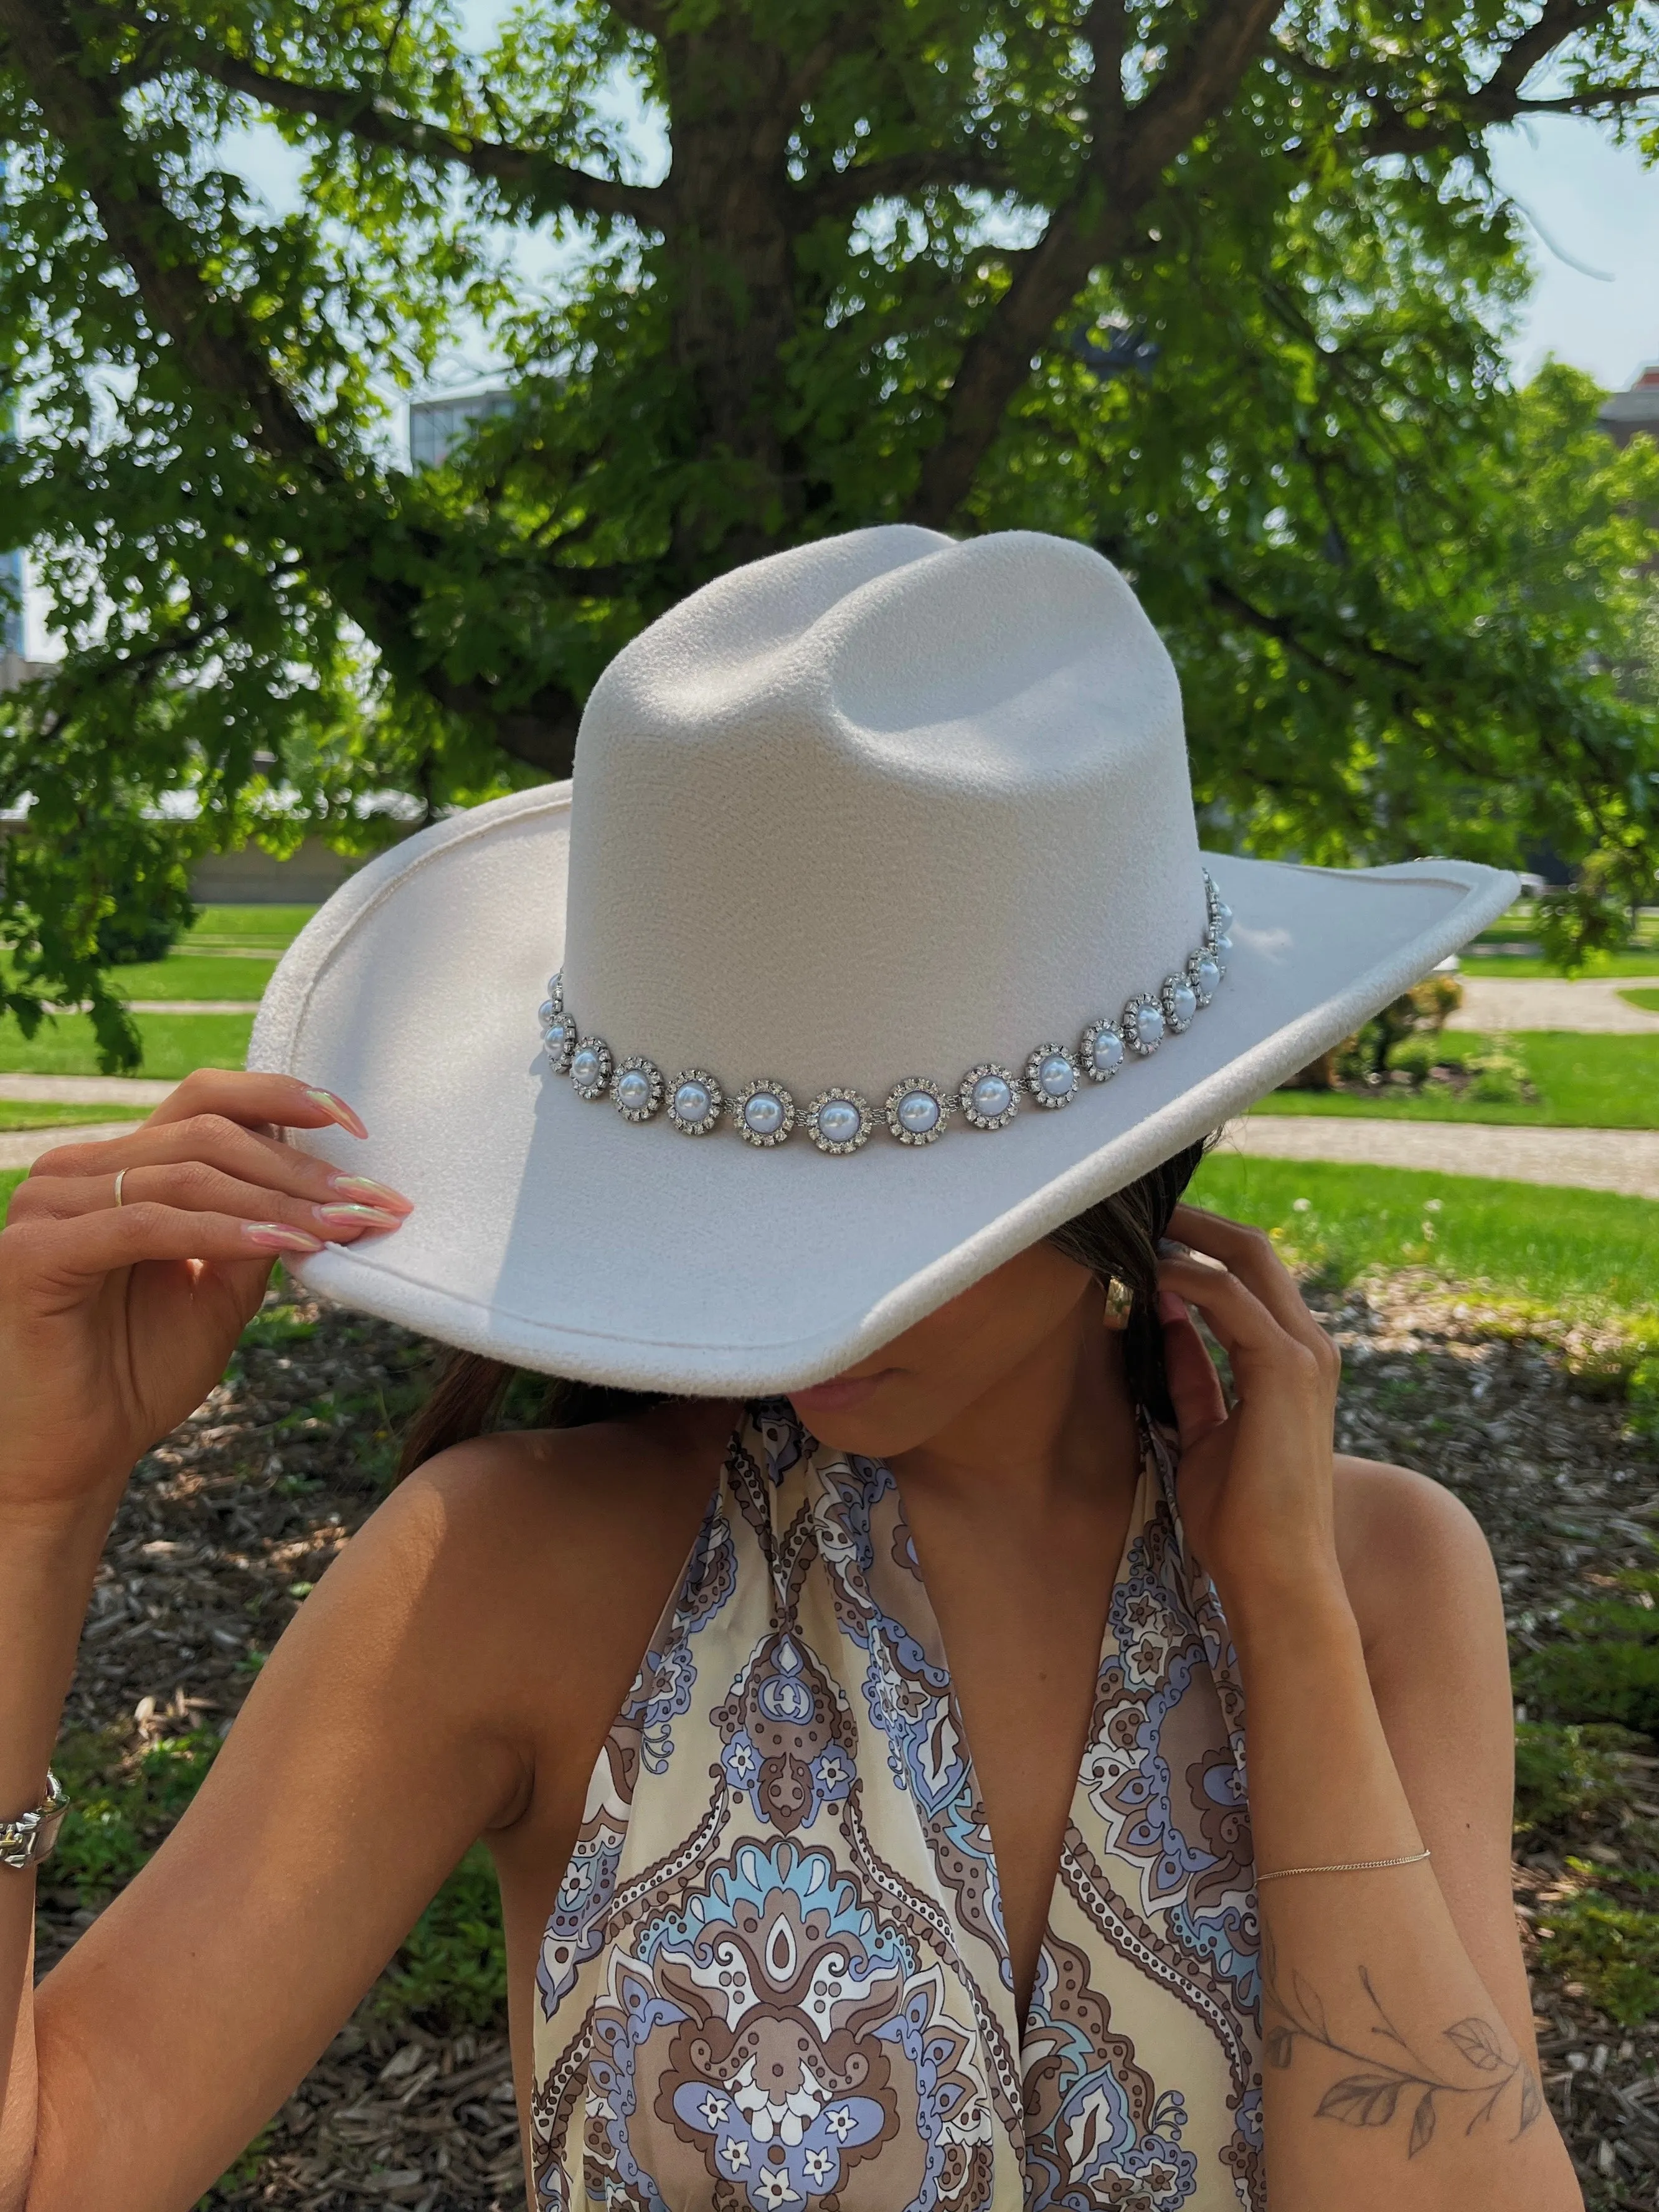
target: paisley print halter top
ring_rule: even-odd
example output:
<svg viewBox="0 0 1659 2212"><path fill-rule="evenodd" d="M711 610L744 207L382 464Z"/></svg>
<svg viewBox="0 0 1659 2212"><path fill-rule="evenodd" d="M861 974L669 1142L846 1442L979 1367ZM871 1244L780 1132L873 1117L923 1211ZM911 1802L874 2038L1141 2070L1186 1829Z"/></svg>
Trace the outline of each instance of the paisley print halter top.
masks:
<svg viewBox="0 0 1659 2212"><path fill-rule="evenodd" d="M682 1579L595 1767L579 1841L544 1936L535 1999L532 2149L539 2212L1047 2212L1261 2211L1257 1922L1243 1755L1243 1711L1228 1632L1212 1589L1185 1560L1169 1448L1151 1427L1104 1641L1094 1708L1026 2021L1018 2022L993 1850L939 1635L890 1470L817 1445L783 1401L747 1409Z"/></svg>

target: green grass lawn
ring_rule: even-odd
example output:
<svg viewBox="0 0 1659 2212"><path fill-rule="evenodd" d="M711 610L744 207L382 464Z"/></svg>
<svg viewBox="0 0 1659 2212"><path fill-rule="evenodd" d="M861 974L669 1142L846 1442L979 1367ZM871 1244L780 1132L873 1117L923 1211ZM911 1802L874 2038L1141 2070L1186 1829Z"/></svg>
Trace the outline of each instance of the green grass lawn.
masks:
<svg viewBox="0 0 1659 2212"><path fill-rule="evenodd" d="M1659 1204L1612 1194L1385 1168L1250 1158L1223 1152L1205 1160L1192 1189L1197 1203L1277 1232L1286 1255L1334 1281L1346 1281L1368 1268L1432 1267L1459 1285L1561 1309L1659 1317Z"/></svg>
<svg viewBox="0 0 1659 2212"><path fill-rule="evenodd" d="M312 905L210 905L201 908L198 920L179 947L182 953L265 954L274 956L283 951L317 909Z"/></svg>
<svg viewBox="0 0 1659 2212"><path fill-rule="evenodd" d="M1648 1012L1659 1012L1659 989L1650 988L1621 992L1620 996L1633 1006Z"/></svg>
<svg viewBox="0 0 1659 2212"><path fill-rule="evenodd" d="M1262 1114L1617 1128L1659 1128L1659 1036L1601 1036L1545 1031L1518 1032L1501 1039L1471 1031L1446 1031L1438 1043L1447 1060L1461 1060L1486 1051L1502 1048L1522 1064L1528 1079L1541 1096L1534 1103L1499 1103L1455 1098L1436 1085L1414 1093L1385 1088L1365 1095L1280 1091L1258 1102L1251 1111Z"/></svg>
<svg viewBox="0 0 1659 2212"><path fill-rule="evenodd" d="M143 1062L135 1073L150 1079L177 1079L200 1066L240 1067L245 1062L252 1018L251 1015L140 1015L135 1018L143 1046ZM101 1074L90 1018L78 1014L44 1018L33 1038L26 1041L13 1019L0 1020L0 1074L21 1072L70 1075Z"/></svg>
<svg viewBox="0 0 1659 2212"><path fill-rule="evenodd" d="M1461 955L1463 973L1470 975L1559 978L1564 971L1538 956L1536 920L1531 904L1521 904L1491 926ZM1659 975L1659 915L1644 913L1632 938L1621 951L1595 955L1579 973L1587 977L1628 975ZM1525 947L1525 951L1502 951L1498 947Z"/></svg>
<svg viewBox="0 0 1659 2212"><path fill-rule="evenodd" d="M1461 971L1465 977L1567 980L1564 970L1539 957L1525 955L1485 956L1475 947L1460 955ZM1573 974L1571 980L1614 979L1623 976L1650 977L1659 974L1659 947L1600 956Z"/></svg>
<svg viewBox="0 0 1659 2212"><path fill-rule="evenodd" d="M150 1109L145 1107L97 1104L70 1104L37 1100L20 1101L0 1098L0 1133L144 1119Z"/></svg>
<svg viewBox="0 0 1659 2212"><path fill-rule="evenodd" d="M124 1000L241 1000L257 1003L276 965L275 958L224 956L179 949L162 961L123 966L108 971L110 982Z"/></svg>

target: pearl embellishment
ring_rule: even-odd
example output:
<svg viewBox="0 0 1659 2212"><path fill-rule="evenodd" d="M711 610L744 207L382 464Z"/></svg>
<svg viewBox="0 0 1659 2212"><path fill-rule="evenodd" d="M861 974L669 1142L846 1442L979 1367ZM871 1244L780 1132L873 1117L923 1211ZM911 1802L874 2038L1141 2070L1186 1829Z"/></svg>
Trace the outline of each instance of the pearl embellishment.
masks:
<svg viewBox="0 0 1659 2212"><path fill-rule="evenodd" d="M949 1091L923 1075L907 1077L890 1090L882 1109L890 1134L907 1146L929 1146L945 1133L957 1109L970 1127L990 1132L1006 1127L1026 1098L1049 1110L1067 1107L1079 1096L1084 1078L1102 1085L1121 1071L1128 1054L1148 1058L1171 1035L1182 1035L1212 1001L1227 972L1233 911L1206 871L1204 875L1206 919L1200 944L1157 988L1130 997L1118 1021L1102 1019L1085 1028L1075 1047L1057 1042L1041 1045L1026 1058L1020 1076L992 1061L973 1067ZM714 1131L726 1112L726 1100L717 1079L703 1067L685 1069L668 1085L653 1061L638 1056L617 1064L604 1038L580 1036L579 1024L565 1007L562 975L554 974L538 1012L543 1049L550 1066L586 1100L609 1095L625 1121L645 1122L666 1106L666 1118L680 1133L699 1137ZM730 1117L738 1134L750 1146L767 1150L788 1139L800 1114L787 1087L770 1077L750 1080L733 1100ZM870 1105L858 1091L832 1087L819 1093L804 1111L807 1133L818 1151L844 1155L862 1148L874 1123Z"/></svg>

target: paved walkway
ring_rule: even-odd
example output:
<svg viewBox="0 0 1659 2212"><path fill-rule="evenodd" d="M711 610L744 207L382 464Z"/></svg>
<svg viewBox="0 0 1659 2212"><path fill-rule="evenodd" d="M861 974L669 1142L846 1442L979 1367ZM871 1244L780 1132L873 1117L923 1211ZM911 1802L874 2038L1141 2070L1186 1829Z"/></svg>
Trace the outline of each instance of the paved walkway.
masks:
<svg viewBox="0 0 1659 2212"><path fill-rule="evenodd" d="M73 1103L124 1104L149 1109L161 1103L177 1086L176 1081L121 1077L52 1075L19 1073L0 1074L0 1099Z"/></svg>
<svg viewBox="0 0 1659 2212"><path fill-rule="evenodd" d="M130 1121L109 1124L87 1124L0 1133L0 1172L29 1167L40 1155L61 1145L100 1140L130 1134L135 1125Z"/></svg>
<svg viewBox="0 0 1659 2212"><path fill-rule="evenodd" d="M1224 1131L1224 1148L1261 1158L1390 1166L1608 1191L1659 1200L1659 1130L1607 1130L1449 1122L1389 1122L1379 1118L1262 1115L1233 1121Z"/></svg>
<svg viewBox="0 0 1659 2212"><path fill-rule="evenodd" d="M1464 995L1462 1006L1448 1018L1447 1028L1476 1031L1557 1030L1600 1034L1659 1034L1659 1015L1632 1006L1619 994L1627 989L1659 988L1659 976L1574 980L1462 977Z"/></svg>

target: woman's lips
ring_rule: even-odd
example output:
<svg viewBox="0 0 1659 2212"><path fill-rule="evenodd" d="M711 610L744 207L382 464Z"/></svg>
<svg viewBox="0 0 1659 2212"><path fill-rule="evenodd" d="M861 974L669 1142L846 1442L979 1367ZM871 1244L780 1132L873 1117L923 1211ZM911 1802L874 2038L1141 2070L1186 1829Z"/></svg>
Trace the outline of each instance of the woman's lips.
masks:
<svg viewBox="0 0 1659 2212"><path fill-rule="evenodd" d="M866 1376L839 1377L788 1394L798 1413L809 1419L812 1414L837 1413L853 1410L866 1402L896 1370L888 1369Z"/></svg>

